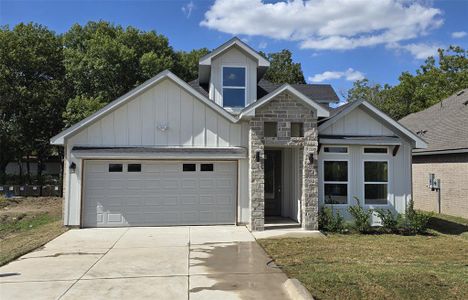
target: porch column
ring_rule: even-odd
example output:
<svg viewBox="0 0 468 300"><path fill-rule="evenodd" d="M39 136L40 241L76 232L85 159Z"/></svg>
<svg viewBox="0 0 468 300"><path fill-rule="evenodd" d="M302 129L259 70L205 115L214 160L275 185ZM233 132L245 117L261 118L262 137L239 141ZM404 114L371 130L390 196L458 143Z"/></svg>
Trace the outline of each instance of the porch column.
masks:
<svg viewBox="0 0 468 300"><path fill-rule="evenodd" d="M264 145L261 138L264 136L263 121L254 118L250 121L249 140L249 162L250 166L249 171L250 188L249 186L250 198L250 210L251 214L250 221L250 231L264 231L264 210L265 206L264 199L264 163L263 158L257 163L256 154L258 150L262 158L264 156Z"/></svg>
<svg viewBox="0 0 468 300"><path fill-rule="evenodd" d="M316 122L304 122L304 142L302 166L302 199L301 204L302 220L302 228L305 230L318 230L318 168L317 169L318 156L317 152L318 144L317 129ZM310 162L310 155L313 154L313 163Z"/></svg>

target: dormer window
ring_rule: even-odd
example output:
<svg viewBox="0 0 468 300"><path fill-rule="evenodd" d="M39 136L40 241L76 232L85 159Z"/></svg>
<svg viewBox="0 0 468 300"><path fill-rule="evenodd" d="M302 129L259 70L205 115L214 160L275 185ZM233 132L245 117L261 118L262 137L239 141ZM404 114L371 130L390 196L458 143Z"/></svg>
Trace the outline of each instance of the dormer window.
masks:
<svg viewBox="0 0 468 300"><path fill-rule="evenodd" d="M223 106L224 107L238 108L241 107L241 108L245 107L246 99L246 67L233 67L223 66L222 75Z"/></svg>

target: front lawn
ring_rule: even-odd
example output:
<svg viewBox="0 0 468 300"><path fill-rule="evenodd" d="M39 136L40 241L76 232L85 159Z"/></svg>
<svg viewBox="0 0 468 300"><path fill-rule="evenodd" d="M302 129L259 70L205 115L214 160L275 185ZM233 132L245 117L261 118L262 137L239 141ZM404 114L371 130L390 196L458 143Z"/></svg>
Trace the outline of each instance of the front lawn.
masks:
<svg viewBox="0 0 468 300"><path fill-rule="evenodd" d="M51 197L32 197L28 198L20 198L10 199L0 198L0 266L5 264L12 260L41 246L66 231L62 219L62 199Z"/></svg>
<svg viewBox="0 0 468 300"><path fill-rule="evenodd" d="M316 299L468 299L468 220L437 215L430 220L430 235L405 236L390 234L361 235L357 234L342 235L338 234L331 234L324 238L315 238L267 239L258 241L281 268L290 276L299 279Z"/></svg>

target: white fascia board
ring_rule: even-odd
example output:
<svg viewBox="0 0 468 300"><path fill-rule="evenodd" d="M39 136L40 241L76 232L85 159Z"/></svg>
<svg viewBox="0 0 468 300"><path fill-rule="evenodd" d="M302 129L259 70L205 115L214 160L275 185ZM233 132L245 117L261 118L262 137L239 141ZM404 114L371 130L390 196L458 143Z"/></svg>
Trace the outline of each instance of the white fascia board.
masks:
<svg viewBox="0 0 468 300"><path fill-rule="evenodd" d="M386 145L402 145L401 141L395 141L394 139L390 140L381 140L369 138L370 139L354 140L339 139L327 138L320 138L319 136L319 143L321 144L334 145L377 145L381 146Z"/></svg>
<svg viewBox="0 0 468 300"><path fill-rule="evenodd" d="M364 100L359 100L354 103L339 113L323 123L318 127L319 133L324 130L349 113L359 106L362 105L372 112L376 116L380 119L379 120L384 122L393 128L400 132L414 142L415 148L420 148L422 149L427 148L427 143L421 138L408 129L398 122L394 120L374 106L368 102Z"/></svg>
<svg viewBox="0 0 468 300"><path fill-rule="evenodd" d="M156 84L167 78L169 78L190 94L198 99L233 123L237 122L237 119L226 111L221 107L201 94L177 76L168 70L165 70L124 95L111 102L107 105L93 114L70 127L50 139L50 143L54 145L64 145L65 139L85 127L93 123L107 114L113 111L125 103L142 93Z"/></svg>
<svg viewBox="0 0 468 300"><path fill-rule="evenodd" d="M239 116L239 119L242 119L244 117L250 116L254 113L256 109L264 105L284 91L288 91L299 99L306 104L316 110L317 114L317 117L329 117L329 111L324 108L320 105L292 87L288 84L284 84L272 92L266 95L249 106L244 109Z"/></svg>
<svg viewBox="0 0 468 300"><path fill-rule="evenodd" d="M201 65L210 65L213 58L235 45L237 46L250 55L255 58L258 62L259 67L270 67L270 62L253 49L238 38L234 37L211 52L204 56L200 58L199 63Z"/></svg>

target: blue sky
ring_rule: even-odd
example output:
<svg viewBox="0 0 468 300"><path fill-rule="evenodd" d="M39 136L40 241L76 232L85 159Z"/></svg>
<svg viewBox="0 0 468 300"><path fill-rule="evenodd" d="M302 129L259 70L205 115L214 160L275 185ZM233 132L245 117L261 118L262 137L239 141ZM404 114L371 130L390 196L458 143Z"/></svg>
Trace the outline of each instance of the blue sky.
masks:
<svg viewBox="0 0 468 300"><path fill-rule="evenodd" d="M373 2L369 0L324 0L302 1L222 0L203 1L177 0L154 1L150 0L124 1L97 0L93 1L44 1L0 0L0 24L12 26L20 22L38 22L59 33L65 32L73 23L84 24L91 20L105 20L125 26L130 25L143 30L154 30L167 36L175 50L189 50L203 47L214 48L236 34L258 51L273 52L286 48L293 52L295 61L301 62L307 82L331 83L338 93L346 91L355 79L366 77L374 82L396 84L401 71L413 71L423 63L427 54L434 53L435 49L453 44L468 48L468 0L421 1L401 0L380 0Z"/></svg>

